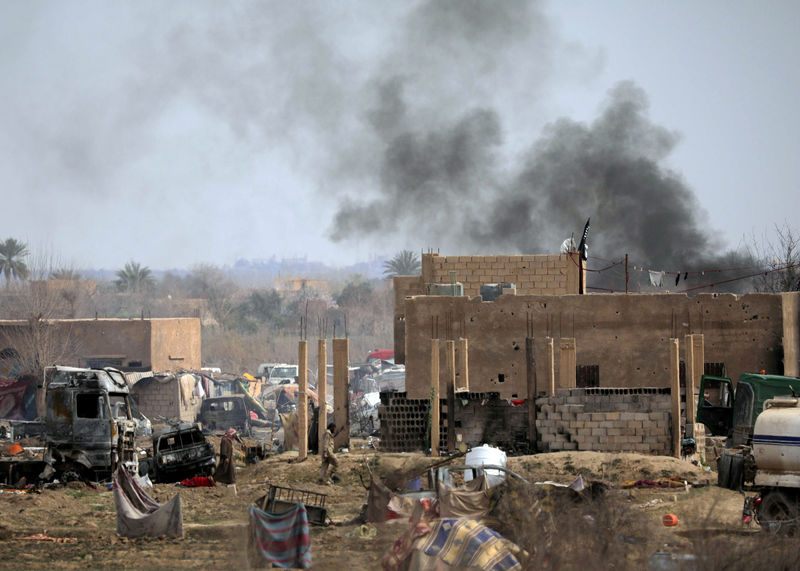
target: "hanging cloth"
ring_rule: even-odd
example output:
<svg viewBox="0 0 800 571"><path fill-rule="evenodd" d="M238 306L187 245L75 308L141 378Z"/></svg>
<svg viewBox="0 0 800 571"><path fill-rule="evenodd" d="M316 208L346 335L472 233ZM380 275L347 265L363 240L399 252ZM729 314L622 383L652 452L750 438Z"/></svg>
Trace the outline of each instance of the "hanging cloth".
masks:
<svg viewBox="0 0 800 571"><path fill-rule="evenodd" d="M649 275L650 283L655 287L662 287L662 284L664 275L664 271L658 272L650 270Z"/></svg>

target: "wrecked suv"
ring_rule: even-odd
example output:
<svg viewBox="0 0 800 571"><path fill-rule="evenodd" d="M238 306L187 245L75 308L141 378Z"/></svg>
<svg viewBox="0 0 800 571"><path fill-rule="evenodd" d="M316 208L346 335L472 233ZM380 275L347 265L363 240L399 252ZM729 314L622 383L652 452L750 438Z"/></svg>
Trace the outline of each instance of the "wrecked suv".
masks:
<svg viewBox="0 0 800 571"><path fill-rule="evenodd" d="M139 463L139 474L147 473L154 482L169 483L196 476L206 476L212 474L216 465L215 458L215 451L213 445L207 441L199 427L196 423L181 423L181 424L163 429L152 435L152 456Z"/></svg>

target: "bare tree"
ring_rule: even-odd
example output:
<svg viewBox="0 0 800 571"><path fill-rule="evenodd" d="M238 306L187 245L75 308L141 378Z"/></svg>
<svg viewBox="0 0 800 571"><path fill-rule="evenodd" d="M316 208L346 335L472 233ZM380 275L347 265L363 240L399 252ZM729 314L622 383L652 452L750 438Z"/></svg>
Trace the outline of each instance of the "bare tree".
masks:
<svg viewBox="0 0 800 571"><path fill-rule="evenodd" d="M4 348L13 349L20 375L29 375L37 379L37 384L41 384L44 368L51 365L75 363L79 350L78 343L69 321L56 319L69 311L69 300L63 296L59 287L51 287L46 278L54 266L43 256L30 264L28 279L15 282L4 297L1 310L3 316L16 321L5 328Z"/></svg>
<svg viewBox="0 0 800 571"><path fill-rule="evenodd" d="M205 299L209 310L215 321L223 328L229 328L232 314L236 305L234 299L239 290L236 286L220 269L210 265L198 265L193 268L186 279L187 287L192 297Z"/></svg>
<svg viewBox="0 0 800 571"><path fill-rule="evenodd" d="M776 237L774 241L768 241L765 236L760 240L753 238L747 249L750 256L764 268L764 273L754 278L753 286L756 291L771 293L794 291L800 291L800 236L785 222L783 226L775 225Z"/></svg>

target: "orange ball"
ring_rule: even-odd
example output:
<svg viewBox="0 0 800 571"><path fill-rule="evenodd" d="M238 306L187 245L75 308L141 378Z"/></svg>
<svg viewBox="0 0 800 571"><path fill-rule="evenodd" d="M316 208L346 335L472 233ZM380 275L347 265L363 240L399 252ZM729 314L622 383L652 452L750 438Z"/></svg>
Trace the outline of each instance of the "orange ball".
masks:
<svg viewBox="0 0 800 571"><path fill-rule="evenodd" d="M663 525L668 527L675 526L678 524L678 516L674 514L667 514L663 516Z"/></svg>

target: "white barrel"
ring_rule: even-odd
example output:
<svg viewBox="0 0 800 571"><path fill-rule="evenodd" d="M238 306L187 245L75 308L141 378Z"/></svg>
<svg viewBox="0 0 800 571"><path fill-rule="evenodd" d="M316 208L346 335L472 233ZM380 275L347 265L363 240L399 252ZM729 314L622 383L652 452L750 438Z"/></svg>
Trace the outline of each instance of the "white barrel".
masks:
<svg viewBox="0 0 800 571"><path fill-rule="evenodd" d="M769 400L765 404L765 410L757 418L754 426L753 447L753 454L758 470L776 473L800 473L800 408L798 408L799 399L791 397L782 397Z"/></svg>
<svg viewBox="0 0 800 571"><path fill-rule="evenodd" d="M495 465L505 468L507 464L507 454L501 449L484 444L484 445L473 448L465 455L465 465L472 466ZM486 470L487 480L489 487L495 486L505 480L505 476L504 472L497 470ZM465 475L465 480L468 481L472 479L472 474L468 471Z"/></svg>

